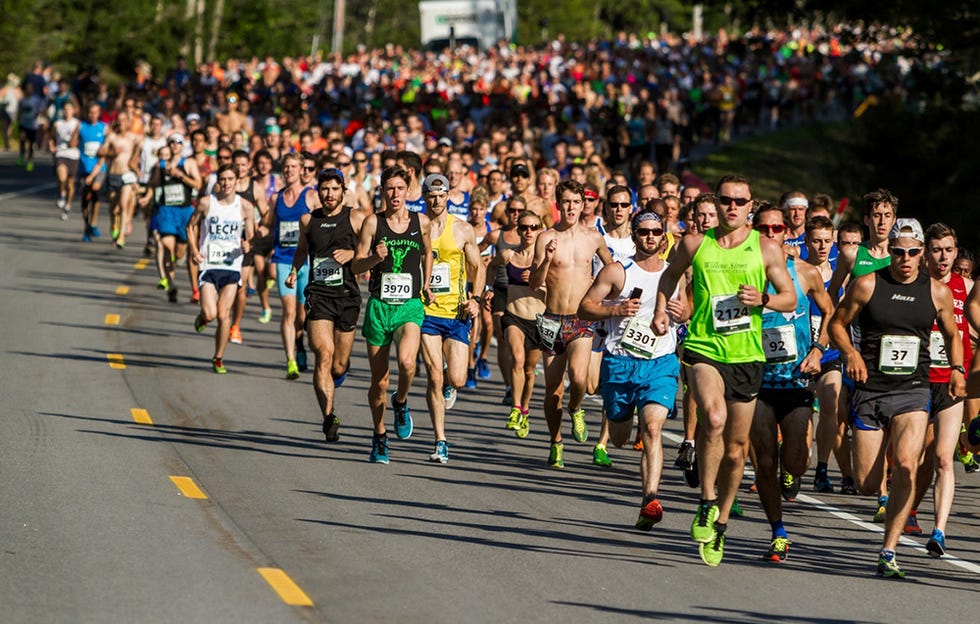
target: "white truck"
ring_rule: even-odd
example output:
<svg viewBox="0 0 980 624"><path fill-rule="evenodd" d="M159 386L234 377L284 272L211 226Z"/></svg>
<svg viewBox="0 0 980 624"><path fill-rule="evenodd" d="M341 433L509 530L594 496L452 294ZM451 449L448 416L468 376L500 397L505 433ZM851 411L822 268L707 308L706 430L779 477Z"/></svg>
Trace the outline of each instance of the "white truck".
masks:
<svg viewBox="0 0 980 624"><path fill-rule="evenodd" d="M482 50L490 48L500 39L515 41L517 22L517 0L424 0L419 3L422 48L439 50L452 45L470 45Z"/></svg>

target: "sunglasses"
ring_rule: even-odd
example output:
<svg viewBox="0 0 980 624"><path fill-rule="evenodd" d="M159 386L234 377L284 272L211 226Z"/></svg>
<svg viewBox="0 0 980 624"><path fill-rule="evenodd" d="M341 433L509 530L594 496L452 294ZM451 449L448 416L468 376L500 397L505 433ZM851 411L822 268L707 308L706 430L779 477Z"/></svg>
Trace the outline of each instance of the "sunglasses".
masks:
<svg viewBox="0 0 980 624"><path fill-rule="evenodd" d="M514 214L518 214L524 210L522 209L506 209L506 212L509 213Z"/></svg>
<svg viewBox="0 0 980 624"><path fill-rule="evenodd" d="M316 171L316 166L303 166L302 169L306 172L312 172Z"/></svg>
<svg viewBox="0 0 980 624"><path fill-rule="evenodd" d="M741 208L753 200L746 198L738 198L722 195L718 198L721 205L726 206L732 203Z"/></svg>
<svg viewBox="0 0 980 624"><path fill-rule="evenodd" d="M771 225L763 224L758 224L754 226L755 231L756 230L763 233L780 234L785 232L787 228L784 224L775 224Z"/></svg>
<svg viewBox="0 0 980 624"><path fill-rule="evenodd" d="M611 208L628 208L632 206L633 205L629 202L624 202L620 203L614 202L609 202L608 205Z"/></svg>
<svg viewBox="0 0 980 624"><path fill-rule="evenodd" d="M518 232L524 233L522 232L534 231L538 230L541 226L537 224L531 225L524 224L526 225L519 225L517 228Z"/></svg>
<svg viewBox="0 0 980 624"><path fill-rule="evenodd" d="M638 228L633 231L638 237L657 236L663 235L664 231L662 228Z"/></svg>
<svg viewBox="0 0 980 624"><path fill-rule="evenodd" d="M911 258L914 258L918 256L922 253L924 248L920 247L915 248L911 248L891 247L890 252L893 256L898 257L903 257L907 256Z"/></svg>
<svg viewBox="0 0 980 624"><path fill-rule="evenodd" d="M363 163L367 162L367 159L365 158L356 158L355 157L354 162L359 163Z"/></svg>
<svg viewBox="0 0 980 624"><path fill-rule="evenodd" d="M343 167L350 166L351 162L352 161L338 161L337 164L338 166Z"/></svg>

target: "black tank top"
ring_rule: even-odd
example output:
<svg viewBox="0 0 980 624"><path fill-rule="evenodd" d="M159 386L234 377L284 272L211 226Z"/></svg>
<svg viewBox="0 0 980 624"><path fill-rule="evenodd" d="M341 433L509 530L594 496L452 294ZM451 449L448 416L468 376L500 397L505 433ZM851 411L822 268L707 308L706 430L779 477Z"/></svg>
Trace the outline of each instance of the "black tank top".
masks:
<svg viewBox="0 0 980 624"><path fill-rule="evenodd" d="M501 265L497 267L496 273L494 277L493 287L499 289L506 289L508 285L508 276L506 267ZM505 239L504 234L504 230L500 230L495 248L496 253L500 253L507 249L514 250L520 247L521 243L520 238L516 244L508 243Z"/></svg>
<svg viewBox="0 0 980 624"><path fill-rule="evenodd" d="M250 178L247 186L245 190L236 190L236 194L252 203L253 206L257 206L254 194L254 181Z"/></svg>
<svg viewBox="0 0 980 624"><path fill-rule="evenodd" d="M311 271L307 292L321 293L333 297L360 297L360 292L355 275L351 269L351 262L339 266L333 259L333 251L337 249L356 250L358 240L351 224L349 208L342 209L338 215L327 216L321 207L310 213L310 220L307 232L307 238Z"/></svg>
<svg viewBox="0 0 980 624"><path fill-rule="evenodd" d="M192 190L190 186L175 176L171 176L166 173L166 162L160 162L160 196L158 200L159 205L182 207L190 206L192 202ZM177 166L186 174L184 167L185 159L182 158Z"/></svg>
<svg viewBox="0 0 980 624"><path fill-rule="evenodd" d="M409 225L405 232L397 233L392 230L383 214L377 216L377 229L371 244L373 250L379 242L385 242L389 252L384 260L370 270L369 290L372 296L381 298L380 291L383 273L406 273L412 275L412 298L421 297L421 277L422 239L418 213L409 213L410 217Z"/></svg>
<svg viewBox="0 0 980 624"><path fill-rule="evenodd" d="M875 288L870 300L862 309L858 316L861 332L860 351L868 371L868 380L862 384L856 384L857 388L880 392L913 388L928 387L930 360L929 344L932 325L936 315L931 289L931 278L921 269L916 280L908 284L897 283L886 267L875 272ZM918 352L914 349L917 338Z"/></svg>

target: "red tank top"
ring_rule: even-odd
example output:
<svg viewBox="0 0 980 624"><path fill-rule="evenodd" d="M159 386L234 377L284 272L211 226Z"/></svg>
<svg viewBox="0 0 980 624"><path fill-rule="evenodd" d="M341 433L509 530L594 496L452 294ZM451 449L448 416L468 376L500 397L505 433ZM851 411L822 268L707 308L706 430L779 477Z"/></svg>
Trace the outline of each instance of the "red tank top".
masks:
<svg viewBox="0 0 980 624"><path fill-rule="evenodd" d="M969 367L972 360L972 348L969 327L965 314L965 304L968 294L963 278L957 274L952 274L947 284L952 293L954 310L954 321L962 339L963 347L963 358L964 366L969 372ZM948 366L944 367L932 366L929 371L929 377L930 383L949 383L951 370ZM933 341L940 340L934 336L938 333L938 325L934 322L932 327ZM937 347L931 346L930 353L935 361Z"/></svg>

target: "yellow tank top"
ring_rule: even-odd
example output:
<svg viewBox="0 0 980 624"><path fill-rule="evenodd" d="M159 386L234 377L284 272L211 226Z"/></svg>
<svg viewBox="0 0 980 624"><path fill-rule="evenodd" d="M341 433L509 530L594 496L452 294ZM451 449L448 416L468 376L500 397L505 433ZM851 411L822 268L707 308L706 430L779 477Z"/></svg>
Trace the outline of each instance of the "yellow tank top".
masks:
<svg viewBox="0 0 980 624"><path fill-rule="evenodd" d="M459 306L466 298L466 281L464 253L456 241L454 234L454 223L456 219L452 214L447 214L446 226L440 236L432 241L432 249L434 257L430 287L434 296L434 302L425 306L425 314L430 316L453 319L457 317Z"/></svg>

